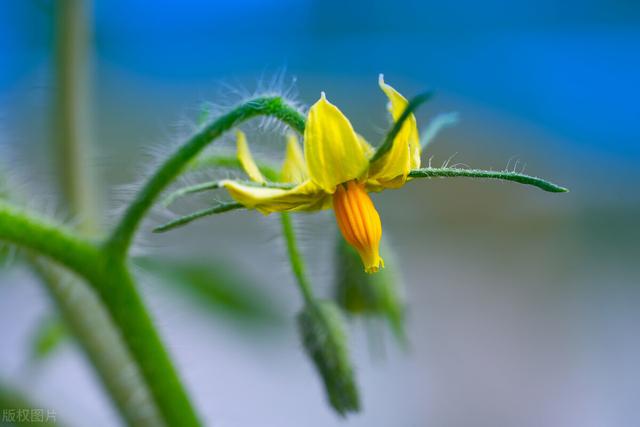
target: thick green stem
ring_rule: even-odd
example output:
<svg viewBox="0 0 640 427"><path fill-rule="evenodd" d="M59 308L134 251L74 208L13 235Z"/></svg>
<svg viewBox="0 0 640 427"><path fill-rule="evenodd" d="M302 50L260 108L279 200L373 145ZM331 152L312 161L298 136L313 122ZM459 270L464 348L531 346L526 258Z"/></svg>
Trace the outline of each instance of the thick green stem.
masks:
<svg viewBox="0 0 640 427"><path fill-rule="evenodd" d="M119 257L112 257L105 253L96 276L92 278L99 296L107 308L113 321L127 346L136 365L145 381L156 406L168 426L175 425L193 427L201 425L182 385L171 360L150 318L136 289L136 285L127 267Z"/></svg>
<svg viewBox="0 0 640 427"><path fill-rule="evenodd" d="M0 200L0 240L4 240L26 248L51 259L84 277L88 277L93 274L94 265L99 262L100 256L98 248L90 242L74 235L57 224L53 224L44 219L28 214L16 206Z"/></svg>
<svg viewBox="0 0 640 427"><path fill-rule="evenodd" d="M167 425L198 426L199 423L182 385L141 300L132 277L124 260L89 242L73 235L60 227L26 213L6 202L0 201L0 240L5 240L31 250L38 255L45 256L75 272L90 283L104 305L129 351L137 368L142 375L157 408Z"/></svg>
<svg viewBox="0 0 640 427"><path fill-rule="evenodd" d="M90 361L108 393L128 426L138 427L151 427L163 425L162 418L138 369L105 308L90 287L81 280L65 273L39 257L29 255L27 259L35 272L46 287L57 306L66 324Z"/></svg>
<svg viewBox="0 0 640 427"><path fill-rule="evenodd" d="M116 227L108 243L114 253L124 257L129 247L134 234L144 216L161 193L180 173L186 166L204 147L234 126L254 117L264 115L276 117L298 131L304 130L304 117L296 110L287 104L279 97L263 97L246 102L222 116L198 133L193 136L170 157L163 164L147 182L136 198L126 211L120 222Z"/></svg>
<svg viewBox="0 0 640 427"><path fill-rule="evenodd" d="M293 272L296 279L296 282L304 298L305 302L309 305L314 301L314 298L311 287L306 275L305 267L302 256L297 245L295 233L289 213L284 212L280 214L281 218L282 226L288 253Z"/></svg>
<svg viewBox="0 0 640 427"><path fill-rule="evenodd" d="M450 168L424 168L411 171L408 176L412 178L449 177L463 177L505 180L533 186L537 187L545 191L558 193L567 192L567 189L558 185L540 178L509 171L493 171L474 169Z"/></svg>

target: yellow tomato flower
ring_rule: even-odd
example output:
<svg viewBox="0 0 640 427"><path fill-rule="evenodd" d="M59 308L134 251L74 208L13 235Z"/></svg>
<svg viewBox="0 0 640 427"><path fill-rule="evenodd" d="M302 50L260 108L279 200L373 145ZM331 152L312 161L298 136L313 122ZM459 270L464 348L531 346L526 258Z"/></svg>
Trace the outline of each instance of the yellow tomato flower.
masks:
<svg viewBox="0 0 640 427"><path fill-rule="evenodd" d="M382 233L380 218L368 193L389 188L397 188L405 184L409 172L420 167L421 150L415 116L411 114L398 132L389 151L374 161L370 162L375 150L359 135L355 132L350 122L341 111L327 100L323 91L320 98L309 110L304 135L304 150L302 150L295 135L288 135L286 154L280 177L281 183L290 184L290 188L274 188L269 186L256 165L242 132L237 133L238 157L244 169L255 185L249 185L231 180L225 180L221 182L233 199L248 208L256 209L263 213L294 211L312 211L333 207L338 225L346 241L354 247L360 255L366 272L372 273L385 266L379 254L379 245ZM394 121L399 119L409 102L392 87L385 83L381 74L378 83L389 100L389 110Z"/></svg>

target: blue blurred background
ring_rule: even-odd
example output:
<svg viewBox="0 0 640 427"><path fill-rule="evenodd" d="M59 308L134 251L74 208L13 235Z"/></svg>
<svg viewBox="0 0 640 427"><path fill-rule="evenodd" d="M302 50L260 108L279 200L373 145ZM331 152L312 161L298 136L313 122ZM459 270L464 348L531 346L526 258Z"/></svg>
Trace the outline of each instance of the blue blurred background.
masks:
<svg viewBox="0 0 640 427"><path fill-rule="evenodd" d="M233 91L250 93L257 87L294 89L300 102L311 105L322 91L349 116L358 131L375 143L385 128L385 100L377 86L378 73L407 97L427 88L436 90L437 97L417 114L420 125L439 112L459 111L461 123L444 131L427 153L435 166L455 155L452 162L485 168L518 167L571 188L570 194L556 195L508 184L459 180L423 181L375 197L408 288L410 352L389 345L384 359L371 356L366 334L355 324L351 329L355 357L365 412L342 422L326 407L319 381L299 347L292 321L277 338L257 339L215 322L147 285L145 293L203 417L213 425L522 426L637 426L639 422L640 294L639 280L640 146L640 2L630 0L437 2L419 1L186 1L95 0L92 61L93 169L101 180L106 223L117 198L108 190L139 177L150 147L172 146L186 123L194 121L202 102L224 103ZM31 183L31 197L55 201L51 138L53 51L53 2L43 0L0 1L0 146L19 174ZM74 424L113 425L119 421L82 358L70 349L64 350L37 372L24 368L25 340L48 303L44 291L20 271L2 279L0 311L4 341L0 351L0 374L18 383L29 377L28 389ZM144 238L146 251L232 258L278 300L289 320L300 306L272 220L253 213L207 220L170 236ZM299 221L314 281L320 289L329 289L331 278L326 230L335 226L329 214ZM229 243L225 248L210 246L212 235Z"/></svg>

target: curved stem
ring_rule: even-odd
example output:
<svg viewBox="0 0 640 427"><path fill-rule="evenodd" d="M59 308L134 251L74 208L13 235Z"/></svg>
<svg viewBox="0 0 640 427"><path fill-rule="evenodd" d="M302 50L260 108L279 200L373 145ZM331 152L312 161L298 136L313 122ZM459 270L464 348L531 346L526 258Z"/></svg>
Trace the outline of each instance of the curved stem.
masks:
<svg viewBox="0 0 640 427"><path fill-rule="evenodd" d="M568 189L540 178L514 172L502 171L503 172L496 171L473 169L451 168L423 168L410 171L408 176L412 178L449 177L465 177L487 179L495 179L511 181L523 184L537 187L545 191L559 193L568 192Z"/></svg>
<svg viewBox="0 0 640 427"><path fill-rule="evenodd" d="M287 104L279 97L263 97L246 102L216 120L191 138L170 157L164 163L149 180L129 207L111 235L108 244L114 254L124 257L139 224L158 196L178 175L185 167L205 146L231 128L251 118L261 115L274 116L298 131L304 130L304 117L296 110Z"/></svg>
<svg viewBox="0 0 640 427"><path fill-rule="evenodd" d="M27 214L19 208L0 199L0 239L30 249L39 254L51 259L86 278L94 275L95 265L100 259L99 249L93 244L66 231L59 226L37 217Z"/></svg>
<svg viewBox="0 0 640 427"><path fill-rule="evenodd" d="M309 305L314 301L314 298L310 284L307 278L303 259L297 245L295 233L289 213L284 212L280 214L282 226L289 257L293 272L296 278L297 283L306 303Z"/></svg>

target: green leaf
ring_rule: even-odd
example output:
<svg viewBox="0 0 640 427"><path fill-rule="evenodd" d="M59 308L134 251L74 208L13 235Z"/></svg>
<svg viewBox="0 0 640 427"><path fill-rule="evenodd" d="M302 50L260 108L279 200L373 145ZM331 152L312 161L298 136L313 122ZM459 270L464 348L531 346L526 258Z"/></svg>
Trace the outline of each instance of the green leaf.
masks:
<svg viewBox="0 0 640 427"><path fill-rule="evenodd" d="M313 361L324 383L326 392L331 405L339 414L344 416L350 412L358 412L360 408L359 395L349 354L343 319L339 309L331 301L315 301L306 305L298 317L298 324L304 347L307 353Z"/></svg>
<svg viewBox="0 0 640 427"><path fill-rule="evenodd" d="M68 331L62 319L55 315L49 315L42 320L38 326L33 336L31 352L32 360L40 361L53 354L56 349L69 337Z"/></svg>
<svg viewBox="0 0 640 427"><path fill-rule="evenodd" d="M405 308L402 292L402 283L393 266L396 265L391 249L385 242L384 237L381 243L381 255L386 261L386 267L373 274L368 274L364 272L361 260L356 250L347 243L340 235L336 247L335 297L339 306L352 316L377 316L385 318L398 340L404 343L406 339L404 326Z"/></svg>
<svg viewBox="0 0 640 427"><path fill-rule="evenodd" d="M135 264L158 279L159 283L165 284L170 290L186 295L195 303L207 311L216 314L221 314L246 326L259 327L275 327L282 323L281 312L260 289L230 263L219 261L206 262L190 261L181 261L173 259L158 259L146 257L141 257L134 260Z"/></svg>

